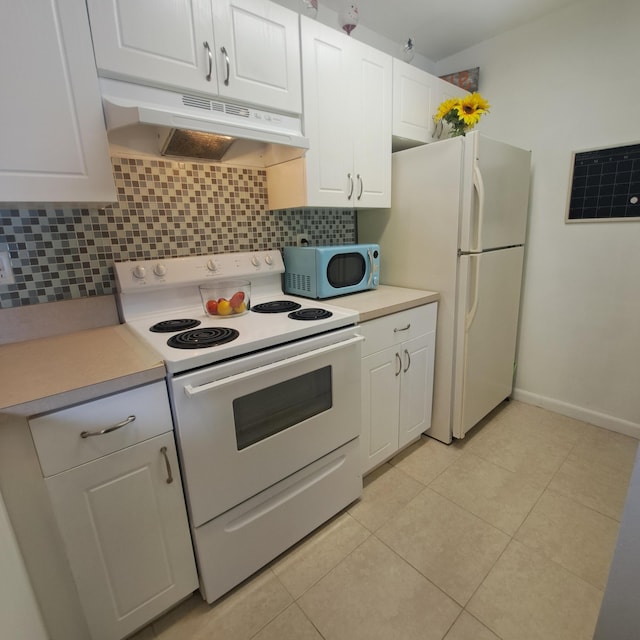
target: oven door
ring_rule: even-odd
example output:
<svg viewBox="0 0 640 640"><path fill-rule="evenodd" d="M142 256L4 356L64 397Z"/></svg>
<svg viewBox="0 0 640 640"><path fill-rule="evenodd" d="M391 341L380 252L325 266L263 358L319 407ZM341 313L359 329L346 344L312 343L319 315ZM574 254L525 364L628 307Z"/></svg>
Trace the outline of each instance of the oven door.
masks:
<svg viewBox="0 0 640 640"><path fill-rule="evenodd" d="M250 356L175 377L171 383L177 433L193 527L199 526L357 437L360 431L360 342L364 339L351 331L350 336L340 342L306 350L314 338L296 344L298 353L281 359L282 349L271 349L275 361L264 363L265 353L260 354L261 364L253 368ZM237 371L244 360L249 368Z"/></svg>

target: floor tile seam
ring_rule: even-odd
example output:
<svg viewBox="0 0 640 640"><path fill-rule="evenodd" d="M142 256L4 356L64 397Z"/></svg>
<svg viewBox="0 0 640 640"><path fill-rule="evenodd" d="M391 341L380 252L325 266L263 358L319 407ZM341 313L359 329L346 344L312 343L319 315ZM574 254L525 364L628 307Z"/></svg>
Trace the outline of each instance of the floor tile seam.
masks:
<svg viewBox="0 0 640 640"><path fill-rule="evenodd" d="M504 636L500 635L500 633L493 628L486 622L482 621L477 615L473 613L465 606L463 610L460 615L464 612L475 620L484 627L488 629L489 631L495 635L498 640L508 640ZM466 604L468 605L471 600L473 595Z"/></svg>
<svg viewBox="0 0 640 640"><path fill-rule="evenodd" d="M463 455L468 454L473 455L481 459L485 462L489 463L501 469L509 472L513 474L518 474L518 472L494 460L491 460L484 456L480 453L471 450L462 454ZM526 481L531 482L530 479ZM459 460L461 456L456 460Z"/></svg>
<svg viewBox="0 0 640 640"><path fill-rule="evenodd" d="M620 518L616 517L597 508L592 505L585 502L568 493L563 492L561 488L552 488L550 487L546 490L551 490L568 499L578 504L615 521L620 525L622 518L622 513L620 513Z"/></svg>
<svg viewBox="0 0 640 640"><path fill-rule="evenodd" d="M432 478L425 484L421 480L417 480L426 488L428 487L444 473L454 464L460 460L467 452L463 451L457 456L453 459ZM417 479L412 477L415 481Z"/></svg>
<svg viewBox="0 0 640 640"><path fill-rule="evenodd" d="M361 546L375 534L372 532L360 522L356 520L368 534L365 538L361 541L342 558L326 572L313 581L310 585L305 588L303 592L296 596L288 589L284 583L274 571L273 574L289 596L292 598L292 603L298 604L299 600L305 595L322 580L328 576L340 566L344 562Z"/></svg>
<svg viewBox="0 0 640 640"><path fill-rule="evenodd" d="M472 516L483 523L490 526L497 531L512 538L514 534L501 528L494 523L490 522L481 516L471 511L467 508L454 500L450 497L440 492L437 488L433 487L426 487L429 489L438 495L438 496L447 500L452 504L461 509L466 513Z"/></svg>
<svg viewBox="0 0 640 640"><path fill-rule="evenodd" d="M596 589L604 595L604 589L600 586L594 583L577 573L571 568L566 566L562 563L549 556L545 551L536 547L532 546L525 541L514 536L513 539L524 546L528 549L542 556L546 559L569 573L582 582Z"/></svg>
<svg viewBox="0 0 640 640"><path fill-rule="evenodd" d="M295 605L305 618L315 629L322 640L326 640L326 638L321 632L315 624L309 617L304 609L294 600L286 607L281 611L273 618L266 623L255 633L248 638L248 640L252 640L258 636L267 626L276 620L279 616L283 614L289 609Z"/></svg>
<svg viewBox="0 0 640 640"><path fill-rule="evenodd" d="M563 493L558 489L549 486L544 490L543 495L547 492L563 498L579 506L599 515L611 521L616 524L619 529L621 520L603 512L593 506L585 504L572 496L567 495Z"/></svg>
<svg viewBox="0 0 640 640"><path fill-rule="evenodd" d="M500 634L487 622L480 620L477 616L467 609L476 594L491 574L500 560L506 552L514 540L512 536L505 546L488 569L481 581L478 584L469 597L463 608L466 611L501 639Z"/></svg>
<svg viewBox="0 0 640 640"><path fill-rule="evenodd" d="M493 524L488 522L476 514L469 511L446 496L441 494L434 489L427 487L424 490L431 490L439 496L447 501L454 506L460 509L477 520L487 525L493 529L503 534L509 538L504 547L495 560L487 570L479 585L484 581L514 538L511 534L500 529ZM373 535L396 555L413 568L446 595L450 599L458 605L464 608L470 601L473 596L473 594L468 598L465 604L461 603L436 584L418 568L391 547L375 533ZM378 531L383 528L381 526Z"/></svg>
<svg viewBox="0 0 640 640"><path fill-rule="evenodd" d="M464 605L460 604L457 600L427 576L417 567L411 562L398 553L397 551L383 540L374 534L377 540L382 544L401 561L412 569L439 591L458 607L460 608L460 612L464 609Z"/></svg>
<svg viewBox="0 0 640 640"><path fill-rule="evenodd" d="M526 514L514 532L506 531L498 526L494 523L487 520L481 516L474 513L448 496L442 493L435 487L429 486L427 487L442 497L445 498L454 504L480 520L512 538L516 535L517 532L529 516L531 512L542 496L547 489L533 483L526 479L521 479L533 489L540 490L540 494ZM519 478L518 473L499 465L492 461L473 454L482 459L483 461L511 474Z"/></svg>
<svg viewBox="0 0 640 640"><path fill-rule="evenodd" d="M503 552L504 553L512 543L516 543L524 547L535 554L542 557L556 567L572 576L585 585L596 590L604 596L604 589L595 585L565 566L550 557L542 551L526 544L525 542L514 537L507 546ZM469 601L470 603L471 597Z"/></svg>

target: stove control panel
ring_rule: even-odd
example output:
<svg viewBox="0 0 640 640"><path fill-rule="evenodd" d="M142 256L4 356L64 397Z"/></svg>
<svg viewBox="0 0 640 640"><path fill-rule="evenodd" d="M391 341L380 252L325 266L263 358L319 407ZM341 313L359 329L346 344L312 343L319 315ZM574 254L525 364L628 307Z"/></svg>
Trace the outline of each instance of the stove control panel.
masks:
<svg viewBox="0 0 640 640"><path fill-rule="evenodd" d="M280 252L276 250L264 251L208 255L133 261L116 262L114 266L118 291L123 292L138 291L142 289L159 289L204 282L218 279L241 278L255 279L262 276L284 273L284 263Z"/></svg>

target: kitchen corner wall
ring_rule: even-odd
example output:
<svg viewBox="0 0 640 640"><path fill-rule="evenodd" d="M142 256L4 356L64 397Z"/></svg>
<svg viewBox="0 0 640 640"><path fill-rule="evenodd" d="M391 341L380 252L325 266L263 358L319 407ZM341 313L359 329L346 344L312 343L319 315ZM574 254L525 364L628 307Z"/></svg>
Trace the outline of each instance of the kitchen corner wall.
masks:
<svg viewBox="0 0 640 640"><path fill-rule="evenodd" d="M8 245L16 283L0 287L0 308L5 308L115 293L115 283L112 266L114 261L176 257L197 254L276 249L295 242L295 234L305 230L313 244L344 244L356 241L355 214L352 210L302 210L268 211L267 206L266 172L260 169L146 158L113 157L112 162L118 197L118 203L99 209L82 204L65 207L46 205L39 208L16 208L0 210L0 245Z"/></svg>

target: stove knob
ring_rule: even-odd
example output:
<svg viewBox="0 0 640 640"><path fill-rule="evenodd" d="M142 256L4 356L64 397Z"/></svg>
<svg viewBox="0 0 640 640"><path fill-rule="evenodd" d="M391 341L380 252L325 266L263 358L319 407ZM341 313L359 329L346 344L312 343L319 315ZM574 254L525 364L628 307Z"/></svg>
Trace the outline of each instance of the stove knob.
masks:
<svg viewBox="0 0 640 640"><path fill-rule="evenodd" d="M209 271L214 272L217 270L217 267L213 260L214 259L209 259L206 264L207 268Z"/></svg>
<svg viewBox="0 0 640 640"><path fill-rule="evenodd" d="M268 253L265 257L265 263L270 266L273 264L273 260L271 256Z"/></svg>
<svg viewBox="0 0 640 640"><path fill-rule="evenodd" d="M257 267L260 265L260 261L258 257L254 255L251 260L251 262L253 265L253 266Z"/></svg>
<svg viewBox="0 0 640 640"><path fill-rule="evenodd" d="M167 272L167 268L164 264L160 263L159 263L154 266L154 267L153 271L156 276L163 277Z"/></svg>
<svg viewBox="0 0 640 640"><path fill-rule="evenodd" d="M138 279L144 279L146 275L146 271L144 266L140 265L138 265L134 267L133 272L134 277Z"/></svg>

